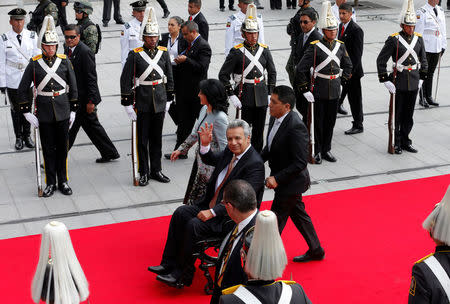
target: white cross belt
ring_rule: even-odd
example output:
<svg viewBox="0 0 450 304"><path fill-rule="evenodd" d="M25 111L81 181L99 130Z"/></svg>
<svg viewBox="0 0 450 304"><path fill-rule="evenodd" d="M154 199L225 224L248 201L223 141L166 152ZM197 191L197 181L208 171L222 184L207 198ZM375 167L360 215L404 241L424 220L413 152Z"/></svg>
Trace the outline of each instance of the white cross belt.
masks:
<svg viewBox="0 0 450 304"><path fill-rule="evenodd" d="M139 52L139 53L144 60L149 64L148 66L141 76L137 79L135 87L139 86L140 83L144 84L145 79L149 76L152 71L154 70L159 74L162 79L164 79L165 74L161 67L158 64L159 61L163 54L163 51L159 50L153 60L148 55L148 54L143 51Z"/></svg>
<svg viewBox="0 0 450 304"><path fill-rule="evenodd" d="M58 57L55 61L54 65L50 68L44 61L41 57L38 61L37 59L37 61L47 74L41 82L37 87L37 91L39 95L43 95L43 90L48 83L52 78L61 85L64 89L65 91L67 84L56 72L62 61L61 58Z"/></svg>

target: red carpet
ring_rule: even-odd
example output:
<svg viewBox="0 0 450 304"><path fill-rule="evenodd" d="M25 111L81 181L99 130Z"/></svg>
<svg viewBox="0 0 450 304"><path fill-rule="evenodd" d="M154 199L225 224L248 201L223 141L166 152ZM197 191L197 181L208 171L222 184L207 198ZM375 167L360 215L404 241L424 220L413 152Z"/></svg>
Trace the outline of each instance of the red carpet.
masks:
<svg viewBox="0 0 450 304"><path fill-rule="evenodd" d="M436 203L440 201L450 181L450 175L435 177L309 196L305 197L305 202L326 252L326 257L324 261L299 264L290 262L283 277L292 278L302 284L313 303L405 303L407 299L412 264L417 260L434 250L434 245L420 225ZM147 266L159 263L170 217L159 218L70 231L72 240L79 259L90 283L91 304L122 303L209 303L209 297L203 293L204 278L198 270L193 286L180 290L167 287L155 280L155 275L147 272ZM38 259L40 236L25 237L0 241L0 303L32 303L30 296L30 284ZM290 221L283 234L289 260L307 249L303 239Z"/></svg>

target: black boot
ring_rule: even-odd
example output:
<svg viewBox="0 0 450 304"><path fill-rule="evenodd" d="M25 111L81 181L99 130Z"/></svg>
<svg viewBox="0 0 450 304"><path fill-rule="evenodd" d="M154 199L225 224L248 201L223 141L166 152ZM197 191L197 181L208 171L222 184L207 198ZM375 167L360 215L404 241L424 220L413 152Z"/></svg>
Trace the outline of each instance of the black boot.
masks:
<svg viewBox="0 0 450 304"><path fill-rule="evenodd" d="M15 147L16 150L22 150L23 148L24 147L22 138L16 138Z"/></svg>
<svg viewBox="0 0 450 304"><path fill-rule="evenodd" d="M35 146L33 141L29 135L27 136L25 136L24 139L25 146L29 148L34 148Z"/></svg>

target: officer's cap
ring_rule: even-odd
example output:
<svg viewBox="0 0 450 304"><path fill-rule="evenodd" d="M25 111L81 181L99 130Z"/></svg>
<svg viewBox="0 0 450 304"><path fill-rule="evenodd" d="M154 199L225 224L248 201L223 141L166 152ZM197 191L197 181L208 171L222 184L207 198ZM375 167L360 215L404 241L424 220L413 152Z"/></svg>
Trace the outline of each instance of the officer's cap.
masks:
<svg viewBox="0 0 450 304"><path fill-rule="evenodd" d="M240 3L249 4L251 4L255 1L251 0L239 0Z"/></svg>
<svg viewBox="0 0 450 304"><path fill-rule="evenodd" d="M9 15L11 19L25 19L26 14L27 14L25 10L21 8L16 8L7 13Z"/></svg>
<svg viewBox="0 0 450 304"><path fill-rule="evenodd" d="M423 228L430 232L430 234L433 238L445 243L445 244L450 245L450 186L449 186L441 202L436 205L434 209L431 213L423 223Z"/></svg>
<svg viewBox="0 0 450 304"><path fill-rule="evenodd" d="M131 5L133 10L138 11L145 11L146 7L146 6L148 3L148 1L144 0L141 0L133 2L129 5Z"/></svg>
<svg viewBox="0 0 450 304"><path fill-rule="evenodd" d="M76 11L80 11L85 13L88 15L92 14L93 10L93 6L92 5L89 1L85 0L79 0L74 2L74 10Z"/></svg>

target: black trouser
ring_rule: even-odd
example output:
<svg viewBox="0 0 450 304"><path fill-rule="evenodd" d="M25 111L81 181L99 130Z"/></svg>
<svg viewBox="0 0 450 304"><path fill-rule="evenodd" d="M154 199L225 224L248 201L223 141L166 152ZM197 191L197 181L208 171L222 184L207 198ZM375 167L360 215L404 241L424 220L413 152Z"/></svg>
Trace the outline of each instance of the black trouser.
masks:
<svg viewBox="0 0 450 304"><path fill-rule="evenodd" d="M137 131L139 170L140 176L150 173L155 173L161 171L162 141L162 130L165 113L141 112L137 111ZM150 158L150 169L149 166L149 156Z"/></svg>
<svg viewBox="0 0 450 304"><path fill-rule="evenodd" d="M60 121L56 121L48 123L39 122L39 129L44 161L44 165L46 177L46 185L56 185L56 180L60 184L68 181L67 170L68 137L69 125L69 119Z"/></svg>
<svg viewBox="0 0 450 304"><path fill-rule="evenodd" d="M68 22L67 24L66 11L66 7L61 5L61 3L60 1L57 5L59 12L58 16L59 20L59 25L60 25L62 30L64 31L65 26L67 26Z"/></svg>
<svg viewBox="0 0 450 304"><path fill-rule="evenodd" d="M177 101L176 108L178 115L178 125L176 133L177 135L177 139L175 147L175 151L179 147L190 134L201 109L201 106L198 98L197 97L192 100L184 99Z"/></svg>
<svg viewBox="0 0 450 304"><path fill-rule="evenodd" d="M291 219L298 230L302 235L311 250L315 250L321 245L310 217L306 212L304 203L302 201L302 194L295 194L287 195L275 190L275 194L271 209L277 216L278 225L280 236L290 216Z"/></svg>
<svg viewBox="0 0 450 304"><path fill-rule="evenodd" d="M296 4L296 0L286 0L287 9L288 8L290 7L295 8L297 3Z"/></svg>
<svg viewBox="0 0 450 304"><path fill-rule="evenodd" d="M409 139L409 135L412 129L413 125L413 116L416 98L417 96L418 90L410 91L401 91L397 90L396 94L395 105L395 145L402 147L404 147L411 144L413 142Z"/></svg>
<svg viewBox="0 0 450 304"><path fill-rule="evenodd" d="M267 106L259 107L248 107L242 106L242 119L246 121L252 128L251 145L259 152L261 152L263 145L263 135L265 124L266 118Z"/></svg>
<svg viewBox="0 0 450 304"><path fill-rule="evenodd" d="M338 103L338 99L334 99L332 100L319 100L315 101L314 106L314 118L315 153L325 153L331 151L331 145L333 134L333 130L335 125L337 112Z"/></svg>
<svg viewBox="0 0 450 304"><path fill-rule="evenodd" d="M427 78L424 82L422 87L423 93L423 97L427 100L431 100L432 96L433 82L434 73L439 61L439 59L440 53L428 53L427 51L426 55L428 64L427 77Z"/></svg>
<svg viewBox="0 0 450 304"><path fill-rule="evenodd" d="M345 88L348 94L348 98L353 119L353 127L358 128L363 128L363 114L361 84L361 79L356 77L352 77L349 81L349 85L343 86L343 92Z"/></svg>
<svg viewBox="0 0 450 304"><path fill-rule="evenodd" d="M174 269L171 274L178 279L183 275L192 275L195 260L192 256L196 243L209 237L225 236L231 229L223 225L227 218L221 216L217 216L205 222L198 219L197 215L201 210L197 205L183 205L176 209L171 218L166 242L162 258L161 265Z"/></svg>
<svg viewBox="0 0 450 304"><path fill-rule="evenodd" d="M220 0L219 3L219 7L221 8L225 8L225 0ZM229 8L233 8L234 4L234 0L229 0L228 2L228 6Z"/></svg>
<svg viewBox="0 0 450 304"><path fill-rule="evenodd" d="M117 158L119 154L117 150L105 131L103 127L100 123L98 119L97 112L96 108L93 113L88 114L86 111L86 105L82 103L82 106L77 110L76 117L71 129L69 131L69 151L73 145L80 127L82 127L91 141L95 146L100 153L103 158Z"/></svg>
<svg viewBox="0 0 450 304"><path fill-rule="evenodd" d="M168 11L168 9L167 5L164 0L157 0L157 1L160 5L164 12L164 13Z"/></svg>
<svg viewBox="0 0 450 304"><path fill-rule="evenodd" d="M13 126L14 132L17 139L21 138L25 138L30 136L30 123L28 122L20 111L17 96L17 89L7 88L7 92L11 108L11 115ZM31 87L28 92L28 99L31 100L32 98L32 92Z"/></svg>
<svg viewBox="0 0 450 304"><path fill-rule="evenodd" d="M297 90L296 91L295 93L296 97L296 107L298 111L302 116L302 119L305 125L307 125L308 121L308 110L309 104L305 97L303 96L304 95Z"/></svg>
<svg viewBox="0 0 450 304"><path fill-rule="evenodd" d="M282 4L281 0L270 0L270 8L273 9L280 9L282 8Z"/></svg>
<svg viewBox="0 0 450 304"><path fill-rule="evenodd" d="M114 20L117 22L122 20L122 17L120 11L120 0L103 0L104 4L103 5L103 14L102 21L105 23L109 22L111 18L111 13L112 3L114 3Z"/></svg>

